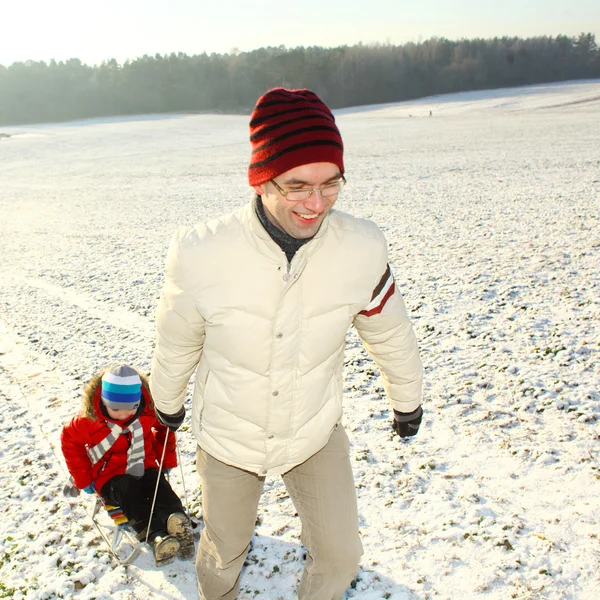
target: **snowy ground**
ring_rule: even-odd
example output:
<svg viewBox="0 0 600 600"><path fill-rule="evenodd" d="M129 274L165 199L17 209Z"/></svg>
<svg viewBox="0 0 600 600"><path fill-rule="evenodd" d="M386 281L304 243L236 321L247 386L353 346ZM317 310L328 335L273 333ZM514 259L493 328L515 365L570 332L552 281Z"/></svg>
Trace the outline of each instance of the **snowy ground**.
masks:
<svg viewBox="0 0 600 600"><path fill-rule="evenodd" d="M337 119L345 139L348 186L338 206L356 215L374 219L386 232L395 275L413 318L426 368L425 423L416 439L406 442L390 436L389 413L376 373L354 332L349 332L346 359L346 424L351 437L365 555L356 585L346 596L363 600L490 599L595 600L600 597L600 467L599 463L600 293L600 81L434 97L412 103L342 110ZM62 422L76 410L82 385L99 367L119 359L148 370L153 344L153 319L168 241L178 226L207 219L245 203L251 197L244 177L248 156L247 117L200 116L1 129L12 137L0 140L0 416L2 470L0 474L0 597L110 599L197 598L193 564L178 562L158 570L146 551L129 567L113 566L86 514L88 498L64 498L61 492L66 477L57 442ZM292 600L302 566L298 519L279 480L267 481L252 551L242 577L241 599ZM192 435L184 430L179 439L191 511L201 514Z"/></svg>

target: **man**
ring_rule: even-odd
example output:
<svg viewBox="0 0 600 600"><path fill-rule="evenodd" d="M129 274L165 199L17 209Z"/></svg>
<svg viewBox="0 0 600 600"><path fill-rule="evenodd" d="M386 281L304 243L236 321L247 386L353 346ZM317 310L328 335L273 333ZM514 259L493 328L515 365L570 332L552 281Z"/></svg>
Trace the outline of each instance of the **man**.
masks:
<svg viewBox="0 0 600 600"><path fill-rule="evenodd" d="M206 600L236 599L241 571L253 532L261 490L268 471L281 474L302 523L302 539L308 550L299 592L300 600L331 600L341 598L356 574L362 550L358 532L357 502L349 456L349 441L341 424L343 351L348 328L353 324L382 372L385 390L394 410L393 428L403 437L416 434L421 420L421 388L422 370L415 337L387 262L386 240L374 223L331 210L344 184L343 143L333 115L317 95L309 91L277 88L260 97L249 122L252 151L248 179L256 194L250 204L235 213L177 234L167 257L166 282L157 313L157 343L152 366L151 389L161 420L174 430L183 422L186 386L195 368L196 378L192 406L192 428L198 443L197 466L202 483L204 527L196 561L200 597Z"/></svg>

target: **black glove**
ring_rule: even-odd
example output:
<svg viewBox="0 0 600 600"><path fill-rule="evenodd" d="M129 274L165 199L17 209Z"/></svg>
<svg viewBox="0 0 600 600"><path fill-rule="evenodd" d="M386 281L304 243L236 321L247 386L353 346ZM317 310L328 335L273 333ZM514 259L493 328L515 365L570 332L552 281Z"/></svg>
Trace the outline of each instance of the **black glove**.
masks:
<svg viewBox="0 0 600 600"><path fill-rule="evenodd" d="M422 420L423 410L419 406L416 410L410 413L404 413L394 410L394 419L392 423L392 427L397 434L402 438L416 435Z"/></svg>
<svg viewBox="0 0 600 600"><path fill-rule="evenodd" d="M183 405L178 412L172 415L163 413L155 408L155 412L159 421L164 425L169 428L170 432L176 432L177 430L182 424L184 420L186 412Z"/></svg>

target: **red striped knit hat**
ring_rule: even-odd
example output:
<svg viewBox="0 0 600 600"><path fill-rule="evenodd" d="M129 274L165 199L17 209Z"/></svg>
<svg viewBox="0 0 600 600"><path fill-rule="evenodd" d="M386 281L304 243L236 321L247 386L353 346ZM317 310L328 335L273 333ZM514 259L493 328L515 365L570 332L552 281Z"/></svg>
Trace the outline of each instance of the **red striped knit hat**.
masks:
<svg viewBox="0 0 600 600"><path fill-rule="evenodd" d="M260 185L297 166L318 162L329 162L338 166L340 173L344 174L342 139L333 115L329 109L316 94L307 89L290 90L283 88L275 88L270 90L258 100L250 119L250 138L252 151L248 173L250 186Z"/></svg>

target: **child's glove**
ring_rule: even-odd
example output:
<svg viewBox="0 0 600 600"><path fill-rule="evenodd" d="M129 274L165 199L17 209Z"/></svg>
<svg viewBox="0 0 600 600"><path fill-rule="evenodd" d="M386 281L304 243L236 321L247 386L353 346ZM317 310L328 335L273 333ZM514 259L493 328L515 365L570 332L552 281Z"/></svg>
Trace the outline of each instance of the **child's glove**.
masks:
<svg viewBox="0 0 600 600"><path fill-rule="evenodd" d="M419 406L416 410L410 413L404 413L394 410L394 419L392 423L392 426L395 432L402 438L416 435L419 429L422 420L423 410Z"/></svg>
<svg viewBox="0 0 600 600"><path fill-rule="evenodd" d="M63 488L63 495L67 497L72 497L74 498L79 496L80 495L80 491L75 485L71 483L67 483Z"/></svg>
<svg viewBox="0 0 600 600"><path fill-rule="evenodd" d="M183 405L178 412L172 415L166 414L162 412L155 408L155 412L160 423L169 428L170 432L176 432L177 430L182 424L184 420L186 412Z"/></svg>
<svg viewBox="0 0 600 600"><path fill-rule="evenodd" d="M83 491L88 494L95 494L96 491L93 483L87 486L88 487L83 488Z"/></svg>

